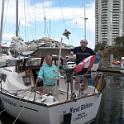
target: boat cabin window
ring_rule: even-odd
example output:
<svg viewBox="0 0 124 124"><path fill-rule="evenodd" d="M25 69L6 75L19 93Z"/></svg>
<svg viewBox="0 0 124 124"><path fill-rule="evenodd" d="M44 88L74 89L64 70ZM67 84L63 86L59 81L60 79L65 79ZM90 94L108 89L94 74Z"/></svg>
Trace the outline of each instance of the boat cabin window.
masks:
<svg viewBox="0 0 124 124"><path fill-rule="evenodd" d="M25 71L25 70L30 68L31 69L37 69L35 68L39 69L41 67L43 60L40 58L27 58L23 59L17 60L16 65L16 72L21 72Z"/></svg>
<svg viewBox="0 0 124 124"><path fill-rule="evenodd" d="M18 61L13 59L10 59L6 60L7 67L8 66L15 66L16 65L16 61Z"/></svg>
<svg viewBox="0 0 124 124"><path fill-rule="evenodd" d="M6 47L2 47L1 52L2 54L9 55L8 50L8 48Z"/></svg>
<svg viewBox="0 0 124 124"><path fill-rule="evenodd" d="M16 72L19 72L17 73L25 71L25 65L26 59L19 59L21 60L17 60L16 63Z"/></svg>
<svg viewBox="0 0 124 124"><path fill-rule="evenodd" d="M26 75L28 76L23 76L23 80L25 85L27 86L31 84L31 76L30 76Z"/></svg>
<svg viewBox="0 0 124 124"><path fill-rule="evenodd" d="M32 58L30 59L26 62L26 66L41 66L41 58Z"/></svg>
<svg viewBox="0 0 124 124"><path fill-rule="evenodd" d="M6 81L6 76L7 78L6 74L3 74L2 72L1 77L1 81L5 81L4 82Z"/></svg>

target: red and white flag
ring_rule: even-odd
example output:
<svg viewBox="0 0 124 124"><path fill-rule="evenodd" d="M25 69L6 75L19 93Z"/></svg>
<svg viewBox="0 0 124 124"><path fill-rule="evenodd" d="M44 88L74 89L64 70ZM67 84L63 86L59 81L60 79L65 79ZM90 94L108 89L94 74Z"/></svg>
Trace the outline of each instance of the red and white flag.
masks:
<svg viewBox="0 0 124 124"><path fill-rule="evenodd" d="M79 64L75 66L74 71L75 72L77 73L82 71L84 69L82 68L87 68L91 70L92 67L96 59L96 55L91 55L93 56L90 56L82 60Z"/></svg>

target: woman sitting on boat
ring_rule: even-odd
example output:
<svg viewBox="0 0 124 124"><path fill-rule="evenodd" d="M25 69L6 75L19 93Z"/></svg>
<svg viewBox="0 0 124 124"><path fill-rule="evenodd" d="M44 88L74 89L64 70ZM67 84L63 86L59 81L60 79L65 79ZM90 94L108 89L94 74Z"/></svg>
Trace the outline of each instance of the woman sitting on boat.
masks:
<svg viewBox="0 0 124 124"><path fill-rule="evenodd" d="M41 90L40 92L42 93L51 94L56 97L57 97L58 91L57 81L58 79L59 74L58 70L59 70L57 66L53 64L52 63L52 55L47 55L45 58L45 65L44 63L40 69L36 82L37 83L41 81L43 81L43 86L41 86Z"/></svg>

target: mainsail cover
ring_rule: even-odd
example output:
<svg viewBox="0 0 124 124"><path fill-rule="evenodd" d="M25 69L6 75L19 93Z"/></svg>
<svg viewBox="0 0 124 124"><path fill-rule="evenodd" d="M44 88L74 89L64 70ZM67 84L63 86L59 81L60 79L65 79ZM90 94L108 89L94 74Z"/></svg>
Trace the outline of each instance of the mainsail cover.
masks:
<svg viewBox="0 0 124 124"><path fill-rule="evenodd" d="M16 36L14 37L12 37L11 46L13 48L19 53L26 54L33 53L37 48L37 46L35 45L29 45L25 43L23 39L19 36L18 37Z"/></svg>
<svg viewBox="0 0 124 124"><path fill-rule="evenodd" d="M27 46L22 38L18 36L19 37L16 36L14 37L12 37L11 47L16 49L17 52L22 52L26 50L27 48Z"/></svg>

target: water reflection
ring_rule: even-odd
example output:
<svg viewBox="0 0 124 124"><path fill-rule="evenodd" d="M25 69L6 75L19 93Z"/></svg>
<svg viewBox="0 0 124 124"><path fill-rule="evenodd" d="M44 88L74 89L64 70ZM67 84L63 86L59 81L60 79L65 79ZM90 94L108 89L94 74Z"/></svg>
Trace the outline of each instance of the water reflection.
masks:
<svg viewBox="0 0 124 124"><path fill-rule="evenodd" d="M124 124L124 94L123 96L124 92L124 77L115 75L113 76L106 76L106 78L107 84L105 89L104 90L101 104L96 120L93 124Z"/></svg>

